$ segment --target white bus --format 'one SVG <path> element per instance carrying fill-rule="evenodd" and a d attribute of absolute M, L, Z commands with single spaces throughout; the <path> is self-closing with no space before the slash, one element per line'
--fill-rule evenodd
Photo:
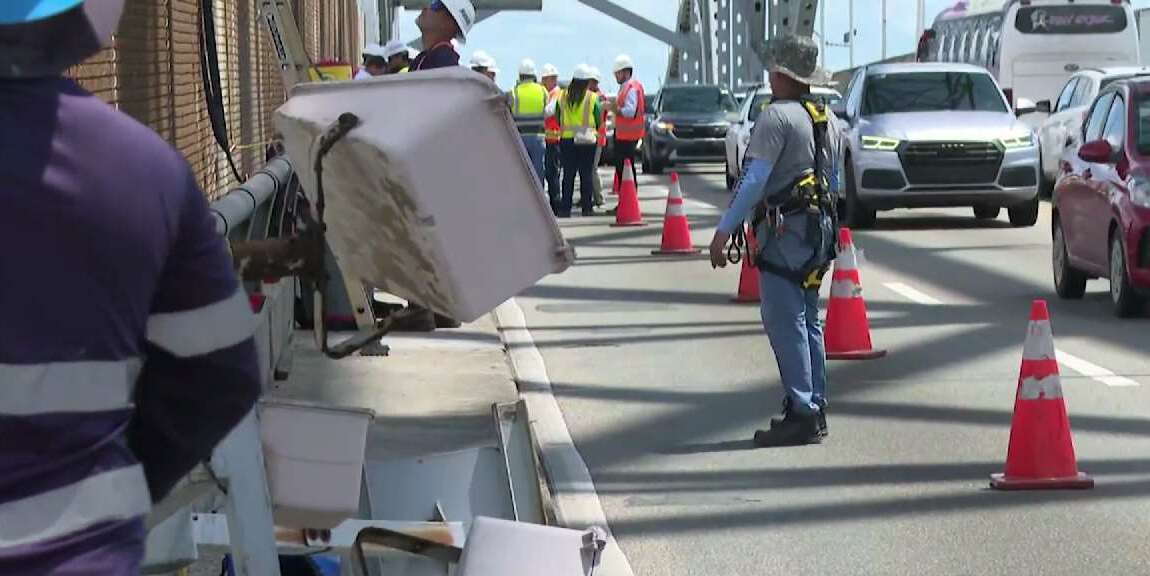
<path fill-rule="evenodd" d="M 1070 75 L 1083 68 L 1139 64 L 1139 36 L 1135 14 L 1129 0 L 962 0 L 940 14 L 919 41 L 918 57 L 920 61 L 961 62 L 983 66 L 993 73 L 1015 109 L 1027 108 L 1027 104 L 1044 100 L 1054 100 Z"/>

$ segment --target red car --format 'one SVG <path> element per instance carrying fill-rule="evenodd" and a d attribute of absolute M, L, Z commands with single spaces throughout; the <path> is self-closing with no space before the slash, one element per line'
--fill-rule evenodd
<path fill-rule="evenodd" d="M 1142 312 L 1150 295 L 1150 80 L 1127 80 L 1110 85 L 1095 98 L 1084 122 L 1079 146 L 1068 148 L 1062 160 L 1062 172 L 1053 195 L 1053 260 L 1056 291 L 1061 298 L 1078 299 L 1084 295 L 1087 279 L 1107 276 L 1110 281 L 1110 291 L 1116 314 L 1121 317 L 1135 316 Z"/>

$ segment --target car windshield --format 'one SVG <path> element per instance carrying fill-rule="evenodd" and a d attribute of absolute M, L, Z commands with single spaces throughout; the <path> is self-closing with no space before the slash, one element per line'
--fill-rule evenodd
<path fill-rule="evenodd" d="M 959 111 L 974 111 L 1007 112 L 1007 107 L 1000 92 L 989 75 L 981 73 L 955 72 L 914 72 L 910 73 L 875 74 L 868 77 L 861 114 L 868 115 L 908 112 Z"/>
<path fill-rule="evenodd" d="M 664 90 L 660 102 L 660 111 L 666 113 L 709 113 L 732 112 L 738 109 L 735 101 L 728 91 L 713 87 L 700 87 L 698 88 L 683 88 L 672 90 Z"/>
<path fill-rule="evenodd" d="M 1140 96 L 1137 102 L 1137 148 L 1140 155 L 1150 156 L 1150 93 Z"/>
<path fill-rule="evenodd" d="M 757 118 L 769 103 L 772 97 L 770 94 L 760 93 L 755 96 L 748 113 L 748 121 L 752 123 L 756 122 Z M 842 99 L 838 94 L 825 94 L 820 93 L 810 95 L 828 107 L 832 107 Z"/>

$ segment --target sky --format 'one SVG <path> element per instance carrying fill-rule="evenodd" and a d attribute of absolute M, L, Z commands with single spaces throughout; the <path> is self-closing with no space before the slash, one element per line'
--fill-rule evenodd
<path fill-rule="evenodd" d="M 483 50 L 494 56 L 501 71 L 497 81 L 504 89 L 514 85 L 519 62 L 524 58 L 532 58 L 539 67 L 550 62 L 558 67 L 562 76 L 569 77 L 576 64 L 583 63 L 599 67 L 610 92 L 614 87 L 610 69 L 616 56 L 623 51 L 634 59 L 637 78 L 652 92 L 662 84 L 669 52 L 667 46 L 573 0 L 543 0 L 543 12 L 503 12 L 477 24 L 473 29 L 468 43 L 460 47 L 465 64 L 474 50 Z M 857 36 L 854 53 L 856 65 L 880 59 L 882 30 L 880 0 L 821 0 L 821 9 L 826 10 L 826 35 L 828 40 L 840 43 L 849 29 L 849 5 L 853 1 Z M 912 52 L 916 45 L 915 0 L 887 0 L 887 51 L 889 56 Z M 668 28 L 674 27 L 679 0 L 614 0 L 617 4 Z M 837 70 L 849 67 L 849 52 L 846 47 L 827 48 L 826 67 Z M 418 31 L 414 23 L 416 11 L 405 11 L 400 24 L 400 37 L 406 41 L 418 38 Z M 928 27 L 937 14 L 953 4 L 955 0 L 926 0 L 925 19 Z M 1135 9 L 1150 7 L 1150 0 L 1134 0 Z"/>

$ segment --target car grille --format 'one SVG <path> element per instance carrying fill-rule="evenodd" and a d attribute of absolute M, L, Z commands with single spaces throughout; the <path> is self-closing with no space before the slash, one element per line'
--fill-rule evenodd
<path fill-rule="evenodd" d="M 874 189 L 897 190 L 902 189 L 906 184 L 905 180 L 900 172 L 896 170 L 874 169 L 864 171 L 862 179 L 862 187 L 869 189 Z"/>
<path fill-rule="evenodd" d="M 996 144 L 989 142 L 913 142 L 903 146 L 899 153 L 900 159 L 910 185 L 962 185 L 995 183 L 1003 157 L 1003 152 Z"/>
<path fill-rule="evenodd" d="M 728 126 L 680 126 L 674 127 L 674 134 L 677 138 L 684 139 L 713 138 L 723 138 L 727 135 Z"/>

